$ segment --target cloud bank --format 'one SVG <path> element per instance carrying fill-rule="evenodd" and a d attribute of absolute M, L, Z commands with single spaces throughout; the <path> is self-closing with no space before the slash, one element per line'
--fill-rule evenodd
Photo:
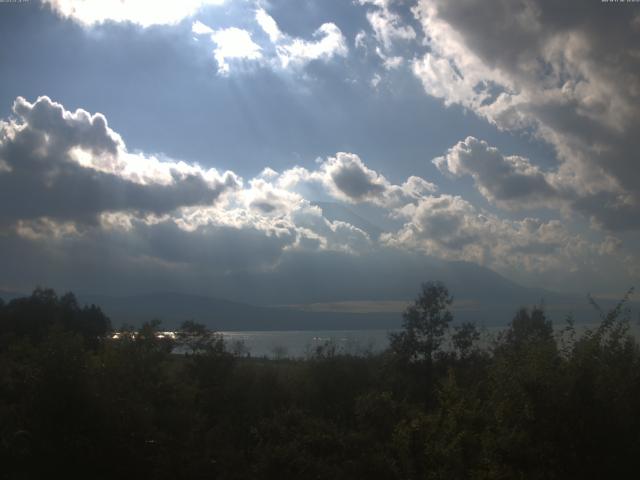
<path fill-rule="evenodd" d="M 141 152 L 129 152 L 122 137 L 110 128 L 104 115 L 81 110 L 72 111 L 44 96 L 32 102 L 20 97 L 14 101 L 13 116 L 0 122 L 0 243 L 4 252 L 29 251 L 30 258 L 65 271 L 77 271 L 74 278 L 81 279 L 108 258 L 112 277 L 134 269 L 191 281 L 230 275 L 236 278 L 279 271 L 295 257 L 302 265 L 330 254 L 335 258 L 367 257 L 373 264 L 402 255 L 474 262 L 504 272 L 523 271 L 541 274 L 558 271 L 584 271 L 620 257 L 620 241 L 612 235 L 594 242 L 568 230 L 560 221 L 532 218 L 509 220 L 482 209 L 459 196 L 439 193 L 436 185 L 416 175 L 396 184 L 366 165 L 356 153 L 340 152 L 319 161 L 313 169 L 295 166 L 280 172 L 267 168 L 254 178 L 244 179 L 230 171 L 224 172 Z M 505 157 L 487 143 L 470 137 L 455 145 L 435 162 L 440 169 L 454 175 L 470 175 L 487 199 L 501 206 L 545 200 L 538 193 L 548 188 L 547 199 L 553 199 L 554 186 L 541 171 L 519 156 Z M 352 224 L 347 217 L 329 220 L 311 193 L 315 191 L 345 206 L 367 206 L 391 224 L 378 236 Z"/>

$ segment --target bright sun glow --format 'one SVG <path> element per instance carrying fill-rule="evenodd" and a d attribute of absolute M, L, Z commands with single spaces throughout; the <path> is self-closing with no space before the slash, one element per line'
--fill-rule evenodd
<path fill-rule="evenodd" d="M 145 0 L 45 0 L 62 16 L 71 18 L 85 25 L 90 25 L 110 20 L 118 22 L 130 21 L 145 27 L 157 24 L 174 24 L 194 14 L 202 7 L 208 5 L 221 5 L 226 0 L 191 0 L 169 1 Z"/>

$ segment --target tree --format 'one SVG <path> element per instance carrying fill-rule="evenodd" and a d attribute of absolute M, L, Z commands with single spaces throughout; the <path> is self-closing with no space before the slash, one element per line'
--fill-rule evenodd
<path fill-rule="evenodd" d="M 513 319 L 508 328 L 503 334 L 502 340 L 504 344 L 513 348 L 519 348 L 523 346 L 541 343 L 554 343 L 553 332 L 553 327 L 551 321 L 547 319 L 543 307 L 534 306 L 531 310 L 524 308 L 519 309 Z"/>
<path fill-rule="evenodd" d="M 88 346 L 95 349 L 100 343 L 111 327 L 110 321 L 100 308 L 94 305 L 80 307 L 73 293 L 68 293 L 58 297 L 53 289 L 38 288 L 34 290 L 31 296 L 13 299 L 1 309 L 0 322 L 0 335 L 7 334 L 28 338 L 32 342 L 39 343 L 46 337 L 50 329 L 54 327 L 81 335 Z"/>
<path fill-rule="evenodd" d="M 472 353 L 474 345 L 480 338 L 480 333 L 474 323 L 466 322 L 459 325 L 454 328 L 455 332 L 452 337 L 452 343 L 460 358 L 467 358 Z"/>
<path fill-rule="evenodd" d="M 414 304 L 408 307 L 403 315 L 403 325 L 404 331 L 398 334 L 391 334 L 391 348 L 395 353 L 408 362 L 425 362 L 430 364 L 439 350 L 444 340 L 445 335 L 453 318 L 449 308 L 453 301 L 453 298 L 443 283 L 430 281 L 422 284 L 420 293 Z"/>
<path fill-rule="evenodd" d="M 194 354 L 221 354 L 225 352 L 225 347 L 223 335 L 210 330 L 204 325 L 192 320 L 186 320 L 181 325 L 177 333 L 177 339 L 180 345 L 185 349 L 187 353 Z"/>

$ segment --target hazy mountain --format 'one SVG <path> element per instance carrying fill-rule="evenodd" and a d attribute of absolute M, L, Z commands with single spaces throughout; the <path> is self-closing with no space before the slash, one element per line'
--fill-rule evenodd
<path fill-rule="evenodd" d="M 401 313 L 410 300 L 393 302 L 399 308 L 375 310 L 378 303 L 371 302 L 373 308 L 365 313 L 344 312 L 344 304 L 314 304 L 312 309 L 301 305 L 292 305 L 288 307 L 263 307 L 202 296 L 176 293 L 153 293 L 146 295 L 119 297 L 96 295 L 79 295 L 80 303 L 100 305 L 116 327 L 124 323 L 138 324 L 156 318 L 162 320 L 165 328 L 175 328 L 184 320 L 195 320 L 217 330 L 324 330 L 391 329 L 400 328 L 402 319 Z M 501 293 L 505 301 L 492 303 L 482 302 L 480 298 L 458 296 L 453 307 L 455 322 L 471 321 L 484 325 L 506 325 L 519 307 L 537 304 L 543 299 L 548 315 L 556 322 L 561 322 L 568 314 L 573 314 L 578 322 L 594 322 L 598 316 L 585 299 L 525 288 L 506 282 L 498 293 L 495 282 L 491 284 L 488 294 L 495 295 Z M 467 273 L 482 274 L 464 266 L 460 266 Z M 601 306 L 608 308 L 613 305 L 613 301 L 604 301 Z M 358 302 L 360 307 L 368 305 L 364 302 Z"/>
<path fill-rule="evenodd" d="M 472 321 L 487 325 L 506 325 L 519 307 L 543 303 L 550 317 L 558 323 L 571 313 L 578 322 L 594 322 L 598 316 L 584 296 L 562 294 L 541 289 L 525 288 L 486 268 L 471 263 L 430 260 L 420 264 L 408 261 L 406 257 L 391 258 L 396 264 L 397 275 L 384 277 L 381 271 L 389 271 L 386 265 L 380 265 L 380 272 L 371 269 L 371 264 L 360 265 L 357 258 L 345 257 L 347 261 L 341 262 L 334 256 L 327 256 L 326 260 L 312 263 L 296 262 L 281 265 L 281 270 L 288 274 L 276 279 L 268 274 L 253 277 L 243 290 L 247 300 L 235 301 L 185 293 L 153 293 L 124 296 L 90 294 L 76 291 L 80 303 L 99 305 L 112 320 L 113 325 L 117 327 L 124 323 L 136 325 L 155 318 L 160 319 L 167 328 L 174 328 L 185 320 L 195 320 L 217 330 L 313 330 L 398 328 L 401 324 L 401 312 L 417 296 L 421 282 L 429 280 L 442 280 L 454 295 L 454 315 L 456 321 Z M 0 291 L 0 297 L 6 301 L 24 295 L 13 291 Z M 611 300 L 602 300 L 602 308 L 610 308 L 615 302 Z M 305 275 L 291 275 L 288 269 L 299 269 Z M 287 283 L 287 278 L 298 278 L 296 283 Z"/>
<path fill-rule="evenodd" d="M 320 330 L 397 328 L 400 324 L 400 315 L 396 313 L 361 314 L 332 312 L 312 312 L 281 308 L 258 307 L 246 304 L 202 296 L 176 293 L 153 293 L 146 295 L 119 297 L 96 295 L 79 295 L 79 301 L 84 304 L 95 304 L 100 306 L 111 319 L 113 325 L 117 327 L 124 323 L 139 325 L 143 322 L 156 318 L 161 320 L 166 328 L 175 328 L 185 320 L 193 320 L 205 324 L 210 328 L 218 330 Z"/>
<path fill-rule="evenodd" d="M 0 298 L 7 302 L 15 298 L 19 298 L 25 296 L 25 293 L 21 292 L 14 291 L 8 290 L 0 290 Z"/>

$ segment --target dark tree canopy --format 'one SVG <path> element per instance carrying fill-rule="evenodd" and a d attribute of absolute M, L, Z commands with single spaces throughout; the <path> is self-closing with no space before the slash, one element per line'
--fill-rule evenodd
<path fill-rule="evenodd" d="M 508 327 L 503 333 L 504 346 L 517 349 L 521 348 L 528 345 L 543 343 L 554 343 L 552 322 L 548 319 L 542 307 L 535 306 L 530 309 L 524 308 L 520 308 L 515 315 Z"/>
<path fill-rule="evenodd" d="M 67 293 L 59 297 L 53 289 L 36 288 L 29 297 L 19 298 L 12 300 L 4 305 L 0 305 L 0 336 L 7 335 L 13 335 L 27 338 L 34 342 L 40 342 L 52 328 L 56 328 L 75 333 L 81 335 L 88 344 L 95 346 L 111 328 L 110 320 L 98 306 L 93 305 L 80 307 L 73 293 Z"/>
<path fill-rule="evenodd" d="M 403 323 L 404 331 L 399 334 L 393 335 L 391 339 L 393 349 L 402 357 L 410 361 L 424 361 L 431 362 L 443 343 L 446 333 L 453 318 L 449 308 L 453 301 L 453 298 L 444 284 L 440 282 L 427 282 L 422 284 L 420 293 L 413 305 L 409 306 L 403 315 Z"/>
<path fill-rule="evenodd" d="M 542 308 L 522 309 L 487 348 L 479 348 L 476 326 L 462 323 L 449 330 L 451 295 L 441 283 L 427 283 L 405 315 L 405 331 L 392 337 L 392 348 L 380 354 L 349 355 L 329 344 L 310 352 L 308 358 L 253 358 L 232 352 L 221 336 L 192 321 L 184 323 L 175 340 L 160 331 L 156 320 L 91 347 L 85 340 L 105 326 L 100 320 L 89 330 L 84 323 L 102 319 L 98 307 L 80 308 L 72 294 L 57 297 L 53 291 L 40 289 L 31 296 L 0 307 L 0 478 L 116 478 L 257 480 L 279 478 L 400 480 L 405 479 L 566 479 L 637 478 L 640 467 L 640 347 L 630 331 L 623 302 L 610 312 L 603 312 L 601 325 L 577 333 L 571 322 L 563 331 L 554 331 Z M 174 347 L 187 341 L 182 352 Z"/>

